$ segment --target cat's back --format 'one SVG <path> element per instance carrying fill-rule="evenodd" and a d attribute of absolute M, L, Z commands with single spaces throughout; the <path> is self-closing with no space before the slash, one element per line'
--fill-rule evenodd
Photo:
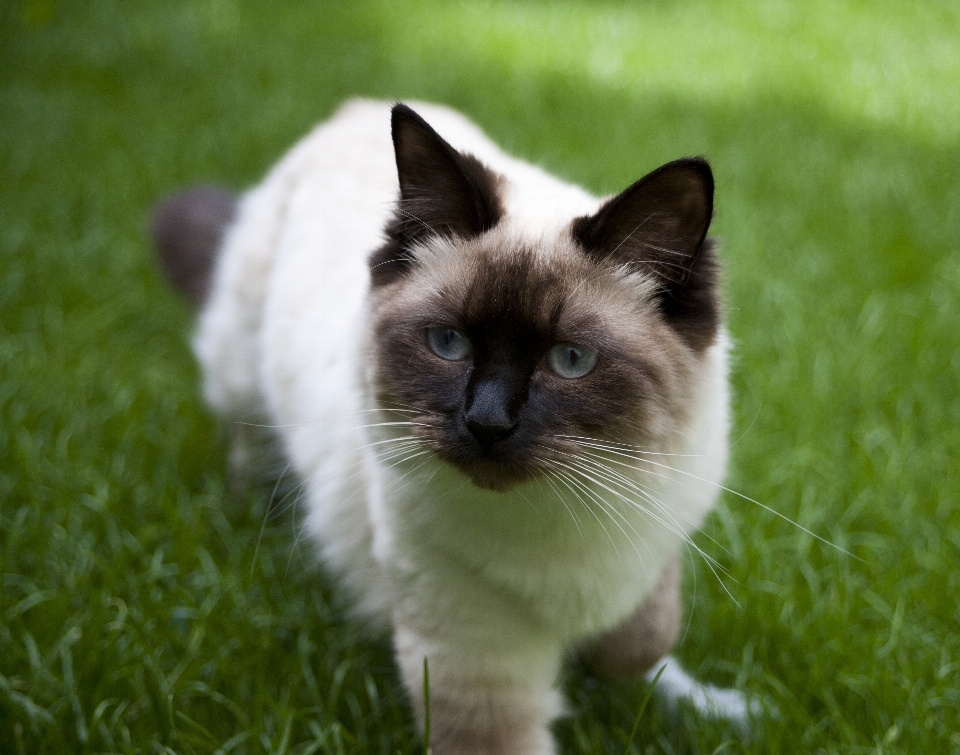
<path fill-rule="evenodd" d="M 389 128 L 389 110 L 384 103 L 353 99 L 306 135 L 269 171 L 264 180 L 243 195 L 220 249 L 210 293 L 199 319 L 193 346 L 204 369 L 206 399 L 227 416 L 243 419 L 278 420 L 274 410 L 284 408 L 271 399 L 269 384 L 278 378 L 293 386 L 304 359 L 317 352 L 316 342 L 298 352 L 297 343 L 312 331 L 324 333 L 329 353 L 342 347 L 367 287 L 366 256 L 382 239 L 382 230 L 397 190 Z"/>

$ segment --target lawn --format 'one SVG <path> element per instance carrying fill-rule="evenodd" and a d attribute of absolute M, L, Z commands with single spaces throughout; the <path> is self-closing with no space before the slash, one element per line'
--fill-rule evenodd
<path fill-rule="evenodd" d="M 7 0 L 0 8 L 0 753 L 421 753 L 421 747 L 385 639 L 364 635 L 298 535 L 301 517 L 287 482 L 232 495 L 225 481 L 225 430 L 202 404 L 189 343 L 191 312 L 160 278 L 144 230 L 150 204 L 184 184 L 212 180 L 239 188 L 252 185 L 295 140 L 349 95 L 439 100 L 467 112 L 507 149 L 598 192 L 614 192 L 668 159 L 697 153 L 709 157 L 717 179 L 716 235 L 722 238 L 728 320 L 736 343 L 733 454 L 727 493 L 696 542 L 726 570 L 718 576 L 693 552 L 686 561 L 686 627 L 677 655 L 701 680 L 743 688 L 771 704 L 749 733 L 652 700 L 628 744 L 646 684 L 602 685 L 571 670 L 563 675 L 571 713 L 556 726 L 563 753 L 960 753 L 960 116 L 960 4 L 944 2 L 661 2 L 481 2 L 356 2 Z"/>

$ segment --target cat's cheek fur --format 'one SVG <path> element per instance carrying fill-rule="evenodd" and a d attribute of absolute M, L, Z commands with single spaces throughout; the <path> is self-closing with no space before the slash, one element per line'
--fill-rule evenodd
<path fill-rule="evenodd" d="M 660 581 L 662 572 L 713 505 L 725 468 L 727 449 L 727 338 L 713 320 L 692 336 L 667 319 L 657 302 L 658 278 L 646 266 L 587 255 L 571 236 L 572 218 L 591 218 L 585 240 L 606 243 L 600 200 L 504 153 L 463 116 L 445 108 L 418 103 L 416 110 L 455 148 L 488 165 L 492 179 L 469 163 L 465 172 L 498 193 L 475 238 L 418 237 L 396 273 L 377 278 L 367 265 L 370 252 L 382 248 L 398 193 L 390 104 L 354 100 L 303 140 L 241 204 L 224 244 L 195 340 L 209 401 L 232 420 L 263 422 L 276 427 L 286 453 L 304 483 L 305 525 L 326 564 L 354 596 L 360 613 L 393 631 L 397 659 L 414 706 L 422 714 L 423 661 L 429 659 L 434 753 L 545 755 L 554 752 L 547 725 L 562 710 L 555 680 L 563 653 L 625 621 Z M 529 435 L 505 440 L 529 448 L 542 442 L 555 452 L 553 476 L 533 475 L 498 492 L 472 483 L 468 470 L 442 460 L 453 425 L 431 440 L 431 428 L 405 422 L 446 422 L 469 395 L 472 366 L 440 362 L 425 346 L 422 329 L 428 324 L 462 325 L 476 342 L 475 365 L 503 359 L 528 380 L 532 395 L 510 404 Z M 534 372 L 553 342 L 592 342 L 602 342 L 596 374 L 574 382 Z M 409 118 L 415 127 L 429 152 L 432 136 Z M 583 475 L 603 463 L 606 477 Z"/>

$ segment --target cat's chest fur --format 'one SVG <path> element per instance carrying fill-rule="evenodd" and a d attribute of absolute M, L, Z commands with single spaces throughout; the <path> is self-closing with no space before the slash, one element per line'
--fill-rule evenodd
<path fill-rule="evenodd" d="M 712 209 L 712 178 L 704 161 L 686 160 L 664 166 L 607 203 L 503 152 L 463 115 L 423 103 L 409 110 L 391 105 L 357 99 L 305 138 L 243 200 L 225 242 L 195 340 L 208 400 L 232 419 L 272 425 L 303 482 L 305 522 L 325 561 L 351 589 L 362 612 L 393 628 L 402 670 L 415 678 L 417 653 L 435 658 L 455 698 L 472 685 L 550 684 L 562 649 L 623 620 L 640 604 L 713 504 L 725 467 L 727 426 L 726 341 L 720 318 L 712 245 L 704 238 Z M 549 752 L 547 745 L 514 751 Z M 540 719 L 555 710 L 544 701 Z"/>

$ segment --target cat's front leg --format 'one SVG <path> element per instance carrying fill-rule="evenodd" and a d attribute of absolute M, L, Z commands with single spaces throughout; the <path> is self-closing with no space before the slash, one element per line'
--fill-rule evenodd
<path fill-rule="evenodd" d="M 398 662 L 422 732 L 425 712 L 424 677 L 424 657 L 428 661 L 429 680 L 430 752 L 434 755 L 554 755 L 556 751 L 548 726 L 561 710 L 560 695 L 554 687 L 559 665 L 560 647 L 551 642 L 516 647 L 507 642 L 497 649 L 466 644 L 455 646 L 429 639 L 399 621 L 394 629 Z"/>

